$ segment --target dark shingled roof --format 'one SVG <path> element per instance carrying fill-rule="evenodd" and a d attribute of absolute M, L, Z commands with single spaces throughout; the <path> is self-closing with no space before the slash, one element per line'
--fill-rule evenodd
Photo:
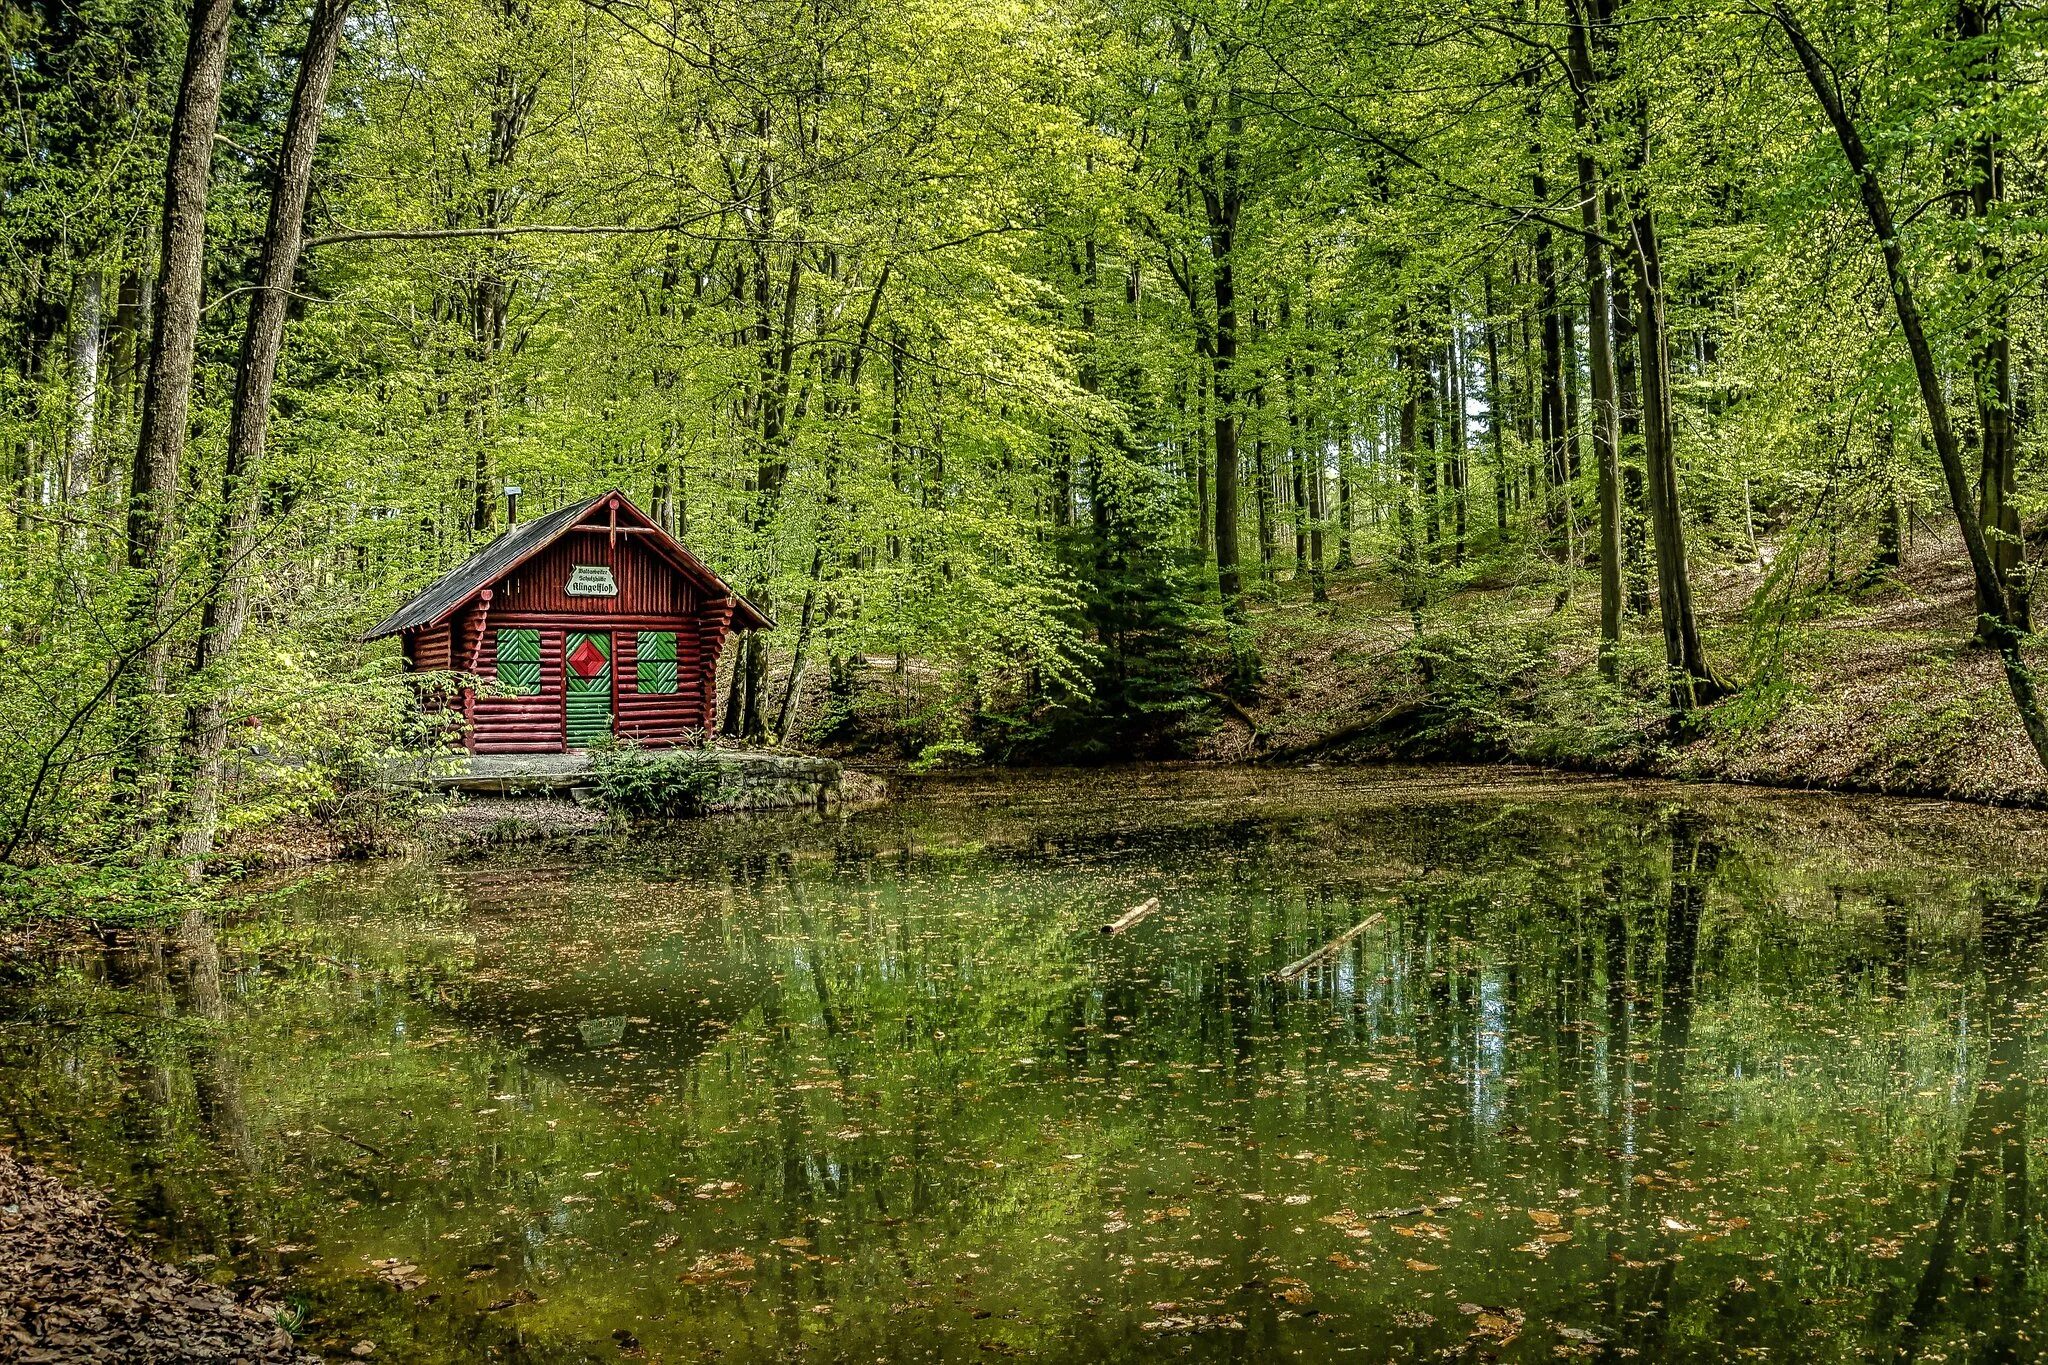
<path fill-rule="evenodd" d="M 466 601 L 548 545 L 578 523 L 586 513 L 613 496 L 639 516 L 630 501 L 614 490 L 560 509 L 512 529 L 482 547 L 363 636 L 365 642 L 438 623 Z M 660 537 L 679 560 L 695 568 L 719 590 L 735 599 L 734 628 L 773 628 L 773 621 L 665 534 Z"/>

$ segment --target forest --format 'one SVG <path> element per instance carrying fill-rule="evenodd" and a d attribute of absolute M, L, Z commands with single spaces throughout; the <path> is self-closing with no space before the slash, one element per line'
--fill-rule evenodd
<path fill-rule="evenodd" d="M 354 810 L 388 754 L 425 742 L 415 688 L 367 627 L 511 522 L 617 487 L 777 621 L 729 650 L 720 713 L 735 741 L 878 754 L 916 766 L 1250 754 L 1405 722 L 1404 751 L 1620 766 L 1703 735 L 1770 737 L 1778 717 L 1850 687 L 1883 690 L 1890 772 L 1916 772 L 1959 745 L 1994 743 L 2037 801 L 2048 759 L 2047 655 L 2029 605 L 2048 544 L 2041 412 L 2048 401 L 2048 11 L 1991 0 L 1482 0 L 1415 7 L 1374 0 L 1049 0 L 1042 4 L 858 0 L 0 0 L 8 136 L 0 140 L 0 565 L 0 860 L 13 869 L 206 863 L 247 833 Z"/>

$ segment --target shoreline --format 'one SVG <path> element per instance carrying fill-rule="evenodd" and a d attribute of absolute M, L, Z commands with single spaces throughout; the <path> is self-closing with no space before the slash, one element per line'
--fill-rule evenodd
<path fill-rule="evenodd" d="M 110 1213 L 108 1200 L 88 1187 L 72 1184 L 0 1147 L 0 1356 L 26 1362 L 252 1362 L 256 1365 L 301 1365 L 319 1358 L 298 1347 L 276 1317 L 282 1305 L 241 1303 L 227 1290 L 150 1255 Z"/>
<path fill-rule="evenodd" d="M 846 809 L 872 808 L 920 785 L 1066 773 L 1084 775 L 1118 771 L 1347 770 L 1399 769 L 1493 771 L 1618 783 L 1641 782 L 1844 799 L 1947 804 L 1988 811 L 2033 814 L 2048 811 L 2048 785 L 2022 792 L 1963 793 L 1933 784 L 1880 785 L 1817 779 L 1801 781 L 1702 768 L 1683 761 L 1685 752 L 1606 763 L 1595 760 L 1548 760 L 1518 755 L 1487 757 L 1372 752 L 1344 755 L 1341 746 L 1360 741 L 1354 734 L 1236 757 L 1196 757 L 1127 764 L 1081 765 L 1040 764 L 966 765 L 913 774 L 906 765 L 858 758 L 863 773 L 889 779 L 893 789 L 884 798 L 849 802 Z M 435 852 L 465 857 L 516 844 L 636 838 L 638 833 L 565 796 L 476 797 L 445 808 L 406 838 L 355 851 L 321 839 L 301 857 L 249 862 L 233 874 L 199 884 L 194 901 L 168 906 L 161 915 L 34 911 L 0 923 L 0 953 L 23 953 L 69 933 L 108 933 L 162 926 L 223 890 L 349 863 L 368 863 Z M 789 809 L 712 811 L 689 820 L 790 815 Z"/>

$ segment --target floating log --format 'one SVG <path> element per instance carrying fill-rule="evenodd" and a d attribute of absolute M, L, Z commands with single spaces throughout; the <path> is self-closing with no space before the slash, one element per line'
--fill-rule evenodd
<path fill-rule="evenodd" d="M 1101 925 L 1101 933 L 1113 935 L 1121 934 L 1137 924 L 1160 908 L 1160 899 L 1155 896 L 1130 909 L 1114 921 Z"/>
<path fill-rule="evenodd" d="M 1283 983 L 1296 980 L 1311 968 L 1333 956 L 1384 918 L 1383 912 L 1376 912 L 1334 939 L 1275 973 L 1275 978 Z"/>

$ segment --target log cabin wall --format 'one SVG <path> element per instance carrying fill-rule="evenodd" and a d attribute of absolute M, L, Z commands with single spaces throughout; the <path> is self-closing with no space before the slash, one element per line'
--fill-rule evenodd
<path fill-rule="evenodd" d="M 620 534 L 615 545 L 604 528 L 576 528 L 517 568 L 495 586 L 492 615 L 534 613 L 558 614 L 584 620 L 608 617 L 683 617 L 693 615 L 700 605 L 691 584 L 663 557 L 640 546 L 638 535 Z M 570 596 L 565 588 L 576 565 L 601 565 L 611 570 L 619 592 L 613 597 Z"/>
<path fill-rule="evenodd" d="M 438 628 L 407 633 L 403 638 L 404 661 L 407 671 L 424 672 L 451 668 L 451 648 L 450 633 L 446 625 Z"/>
<path fill-rule="evenodd" d="M 705 729 L 715 712 L 715 663 L 733 607 L 729 601 L 709 605 L 669 561 L 621 534 L 616 545 L 604 529 L 572 532 L 456 612 L 445 626 L 409 633 L 404 640 L 408 664 L 474 672 L 485 686 L 464 695 L 467 746 L 476 753 L 561 752 L 565 747 L 565 641 L 570 631 L 609 632 L 612 638 L 612 707 L 614 732 L 619 738 L 658 748 L 682 741 L 690 730 Z M 532 695 L 491 695 L 497 676 L 497 631 L 509 628 L 535 628 L 540 646 L 540 691 Z M 668 631 L 676 636 L 676 685 L 672 692 L 641 694 L 638 689 L 638 644 L 641 631 Z M 576 566 L 600 564 L 611 570 L 618 590 L 615 596 L 570 596 L 565 589 Z"/>
<path fill-rule="evenodd" d="M 564 629 L 543 627 L 538 630 L 540 653 L 539 692 L 533 695 L 493 696 L 480 693 L 473 704 L 470 748 L 477 753 L 558 752 L 564 748 Z M 496 629 L 486 629 L 477 671 L 483 678 L 496 680 Z"/>
<path fill-rule="evenodd" d="M 654 746 L 672 744 L 683 738 L 685 730 L 705 728 L 696 622 L 690 618 L 676 618 L 646 629 L 672 631 L 676 637 L 676 688 L 670 693 L 641 694 L 638 690 L 638 629 L 616 631 L 614 636 L 615 702 L 615 732 L 619 737 Z"/>

